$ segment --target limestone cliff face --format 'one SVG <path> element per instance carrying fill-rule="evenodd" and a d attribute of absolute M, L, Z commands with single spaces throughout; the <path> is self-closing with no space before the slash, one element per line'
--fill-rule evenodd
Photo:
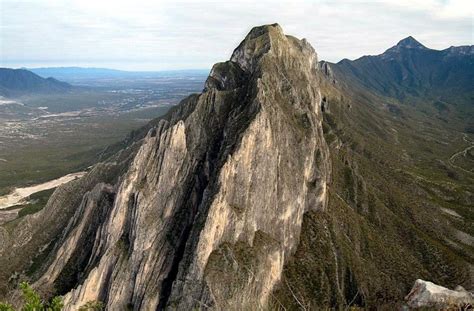
<path fill-rule="evenodd" d="M 139 144 L 131 145 L 114 156 L 106 163 L 97 164 L 86 176 L 58 187 L 44 208 L 37 213 L 20 218 L 0 227 L 0 285 L 0 300 L 4 301 L 11 298 L 11 291 L 16 289 L 19 281 L 31 278 L 36 279 L 37 275 L 42 273 L 42 264 L 48 264 L 50 260 L 49 254 L 55 251 L 60 246 L 59 238 L 63 235 L 67 226 L 75 226 L 76 217 L 80 217 L 77 212 L 85 198 L 96 191 L 91 191 L 100 183 L 116 184 L 120 176 L 128 167 Z M 81 246 L 74 246 L 79 250 Z"/>
<path fill-rule="evenodd" d="M 203 93 L 189 97 L 171 115 L 149 131 L 128 170 L 115 186 L 99 184 L 85 196 L 68 226 L 63 232 L 53 259 L 35 286 L 60 289 L 65 295 L 66 310 L 73 310 L 89 301 L 100 300 L 111 310 L 172 308 L 209 307 L 224 308 L 234 304 L 267 304 L 270 293 L 280 279 L 284 264 L 295 250 L 298 243 L 304 213 L 310 210 L 324 210 L 327 204 L 327 184 L 330 174 L 328 149 L 322 134 L 321 98 L 318 84 L 317 55 L 307 41 L 284 35 L 278 24 L 254 28 L 234 52 L 230 61 L 216 64 L 210 74 Z"/>

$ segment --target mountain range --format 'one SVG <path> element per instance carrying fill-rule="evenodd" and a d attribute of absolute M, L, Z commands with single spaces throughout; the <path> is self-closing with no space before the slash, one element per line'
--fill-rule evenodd
<path fill-rule="evenodd" d="M 13 97 L 26 94 L 49 93 L 65 92 L 73 88 L 70 84 L 63 82 L 51 77 L 43 78 L 28 70 L 22 69 L 18 69 L 0 68 L 0 96 Z"/>
<path fill-rule="evenodd" d="M 278 24 L 254 27 L 234 51 L 230 60 L 214 65 L 200 94 L 192 94 L 167 113 L 102 152 L 97 162 L 84 177 L 59 187 L 42 210 L 0 226 L 0 296 L 17 304 L 16 283 L 27 279 L 44 296 L 64 295 L 65 310 L 76 310 L 90 302 L 100 302 L 110 310 L 182 310 L 197 309 L 242 310 L 268 309 L 283 310 L 346 309 L 350 307 L 392 310 L 404 306 L 404 299 L 417 279 L 429 280 L 446 287 L 474 288 L 474 166 L 472 125 L 473 103 L 473 47 L 454 47 L 442 51 L 430 50 L 409 36 L 382 54 L 333 64 L 319 61 L 311 43 L 285 34 Z"/>
<path fill-rule="evenodd" d="M 473 133 L 474 129 L 473 101 L 474 97 L 474 46 L 452 46 L 443 50 L 435 50 L 427 48 L 412 37 L 407 37 L 380 55 L 364 56 L 353 61 L 345 59 L 337 63 L 320 62 L 320 66 L 330 68 L 330 74 L 337 77 L 341 84 L 349 85 L 352 89 L 356 88 L 397 100 L 396 102 L 387 104 L 392 113 L 403 117 L 405 113 L 419 114 L 421 118 L 430 119 L 435 118 L 440 119 L 463 132 Z M 409 110 L 416 105 L 416 109 Z"/>
<path fill-rule="evenodd" d="M 69 82 L 74 82 L 83 80 L 98 79 L 137 78 L 158 78 L 169 77 L 196 76 L 206 76 L 209 72 L 208 68 L 203 70 L 199 69 L 158 71 L 128 71 L 104 68 L 73 67 L 45 67 L 41 68 L 33 68 L 27 69 L 41 77 L 53 77 L 57 79 Z"/>
<path fill-rule="evenodd" d="M 474 78 L 474 46 L 467 46 L 451 47 L 440 51 L 427 48 L 412 37 L 406 37 L 395 46 L 387 50 L 383 54 L 374 56 L 365 56 L 353 61 L 345 59 L 331 66 L 340 71 L 341 75 L 366 87 L 379 92 L 383 94 L 403 99 L 407 96 L 425 96 L 429 94 L 440 94 L 444 92 L 454 93 L 459 92 L 474 92 L 474 86 L 472 82 Z"/>

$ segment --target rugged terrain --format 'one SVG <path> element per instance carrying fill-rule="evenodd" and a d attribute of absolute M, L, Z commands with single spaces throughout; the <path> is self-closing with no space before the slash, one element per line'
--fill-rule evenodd
<path fill-rule="evenodd" d="M 295 256 L 286 266 L 285 275 L 279 293 L 284 293 L 284 305 L 303 306 L 334 305 L 385 306 L 389 309 L 411 289 L 414 276 L 453 288 L 460 284 L 469 289 L 474 286 L 473 190 L 472 156 L 464 152 L 471 149 L 473 138 L 468 130 L 473 111 L 472 47 L 461 48 L 470 52 L 450 61 L 459 63 L 450 72 L 440 56 L 436 61 L 424 64 L 415 63 L 427 55 L 444 55 L 455 47 L 443 51 L 429 50 L 411 38 L 407 38 L 381 55 L 363 57 L 354 61 L 344 60 L 337 64 L 320 63 L 319 67 L 326 78 L 321 90 L 326 109 L 323 125 L 326 139 L 330 147 L 333 170 L 327 213 L 307 213 L 303 225 L 302 240 Z M 439 73 L 439 67 L 444 67 L 445 74 L 457 77 L 462 87 L 451 93 L 445 84 L 430 85 L 431 78 Z M 425 85 L 424 89 L 418 87 L 420 94 L 410 94 L 414 84 Z M 404 73 L 404 78 L 389 75 L 393 72 Z"/>
<path fill-rule="evenodd" d="M 166 113 L 169 109 L 191 93 L 202 90 L 207 75 L 188 73 L 160 73 L 150 78 L 144 73 L 138 73 L 130 79 L 127 74 L 105 79 L 83 75 L 80 80 L 82 84 L 78 86 L 73 80 L 73 87 L 66 92 L 55 92 L 47 93 L 31 90 L 27 93 L 16 94 L 14 97 L 0 98 L 0 197 L 10 192 L 15 188 L 29 186 L 55 179 L 70 173 L 83 170 L 97 162 L 97 155 L 107 146 L 122 140 L 132 131 L 144 126 L 151 120 Z M 6 79 L 5 72 L 0 70 L 0 80 Z"/>
<path fill-rule="evenodd" d="M 400 81 L 393 84 L 394 93 L 363 82 L 367 79 L 356 60 L 352 65 L 357 73 L 351 76 L 344 62 L 338 64 L 318 63 L 316 53 L 309 43 L 284 34 L 278 24 L 254 27 L 227 61 L 214 65 L 202 93 L 189 96 L 162 118 L 154 120 L 102 154 L 102 160 L 84 177 L 57 189 L 43 210 L 0 227 L 0 265 L 7 268 L 0 271 L 0 291 L 5 297 L 12 292 L 19 280 L 29 279 L 46 296 L 63 295 L 67 310 L 74 310 L 90 301 L 103 301 L 109 309 L 189 309 L 194 308 L 239 309 L 304 309 L 354 306 L 389 309 L 401 303 L 416 279 L 426 279 L 450 288 L 461 285 L 468 289 L 474 286 L 473 178 L 467 153 L 451 157 L 472 141 L 470 134 L 457 124 L 460 109 L 472 110 L 468 87 L 463 88 L 465 101 L 459 106 L 447 103 L 453 113 L 443 118 L 433 118 L 427 102 L 429 88 L 406 99 L 409 92 Z M 411 39 L 399 49 L 420 48 Z M 462 165 L 457 157 L 466 158 Z"/>

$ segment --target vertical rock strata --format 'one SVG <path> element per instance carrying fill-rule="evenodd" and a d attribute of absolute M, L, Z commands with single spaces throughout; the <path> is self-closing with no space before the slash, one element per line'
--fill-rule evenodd
<path fill-rule="evenodd" d="M 101 184 L 85 197 L 81 206 L 61 238 L 61 245 L 47 271 L 36 284 L 45 287 L 60 287 L 65 293 L 66 310 L 74 310 L 89 301 L 102 300 L 110 310 L 137 309 L 147 310 L 168 308 L 187 309 L 194 307 L 224 307 L 230 303 L 266 305 L 271 291 L 280 278 L 284 264 L 298 244 L 303 215 L 306 211 L 325 208 L 327 203 L 326 188 L 330 173 L 328 149 L 322 134 L 321 100 L 316 67 L 317 55 L 307 41 L 284 35 L 278 24 L 253 28 L 228 61 L 214 65 L 203 93 L 186 99 L 172 117 L 162 121 L 149 132 L 129 169 L 114 188 Z M 65 269 L 72 263 L 83 268 L 81 273 Z M 78 256 L 85 252 L 90 256 Z"/>

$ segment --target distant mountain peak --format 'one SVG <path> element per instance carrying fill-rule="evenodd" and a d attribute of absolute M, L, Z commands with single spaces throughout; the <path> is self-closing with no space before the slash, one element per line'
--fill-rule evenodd
<path fill-rule="evenodd" d="M 384 53 L 380 55 L 383 59 L 391 59 L 396 55 L 397 55 L 407 50 L 419 50 L 417 51 L 425 50 L 429 50 L 428 48 L 423 45 L 414 38 L 411 36 L 409 36 L 401 40 L 394 46 L 385 51 Z"/>
<path fill-rule="evenodd" d="M 397 43 L 396 47 L 411 48 L 422 49 L 426 49 L 426 47 L 419 42 L 414 38 L 412 36 L 408 36 Z"/>
<path fill-rule="evenodd" d="M 65 82 L 60 81 L 51 77 L 47 78 L 43 78 L 36 74 L 26 69 L 20 69 L 0 68 L 0 95 L 8 97 L 14 96 L 18 96 L 26 94 L 41 93 L 47 93 L 64 92 L 69 90 L 73 87 Z"/>

